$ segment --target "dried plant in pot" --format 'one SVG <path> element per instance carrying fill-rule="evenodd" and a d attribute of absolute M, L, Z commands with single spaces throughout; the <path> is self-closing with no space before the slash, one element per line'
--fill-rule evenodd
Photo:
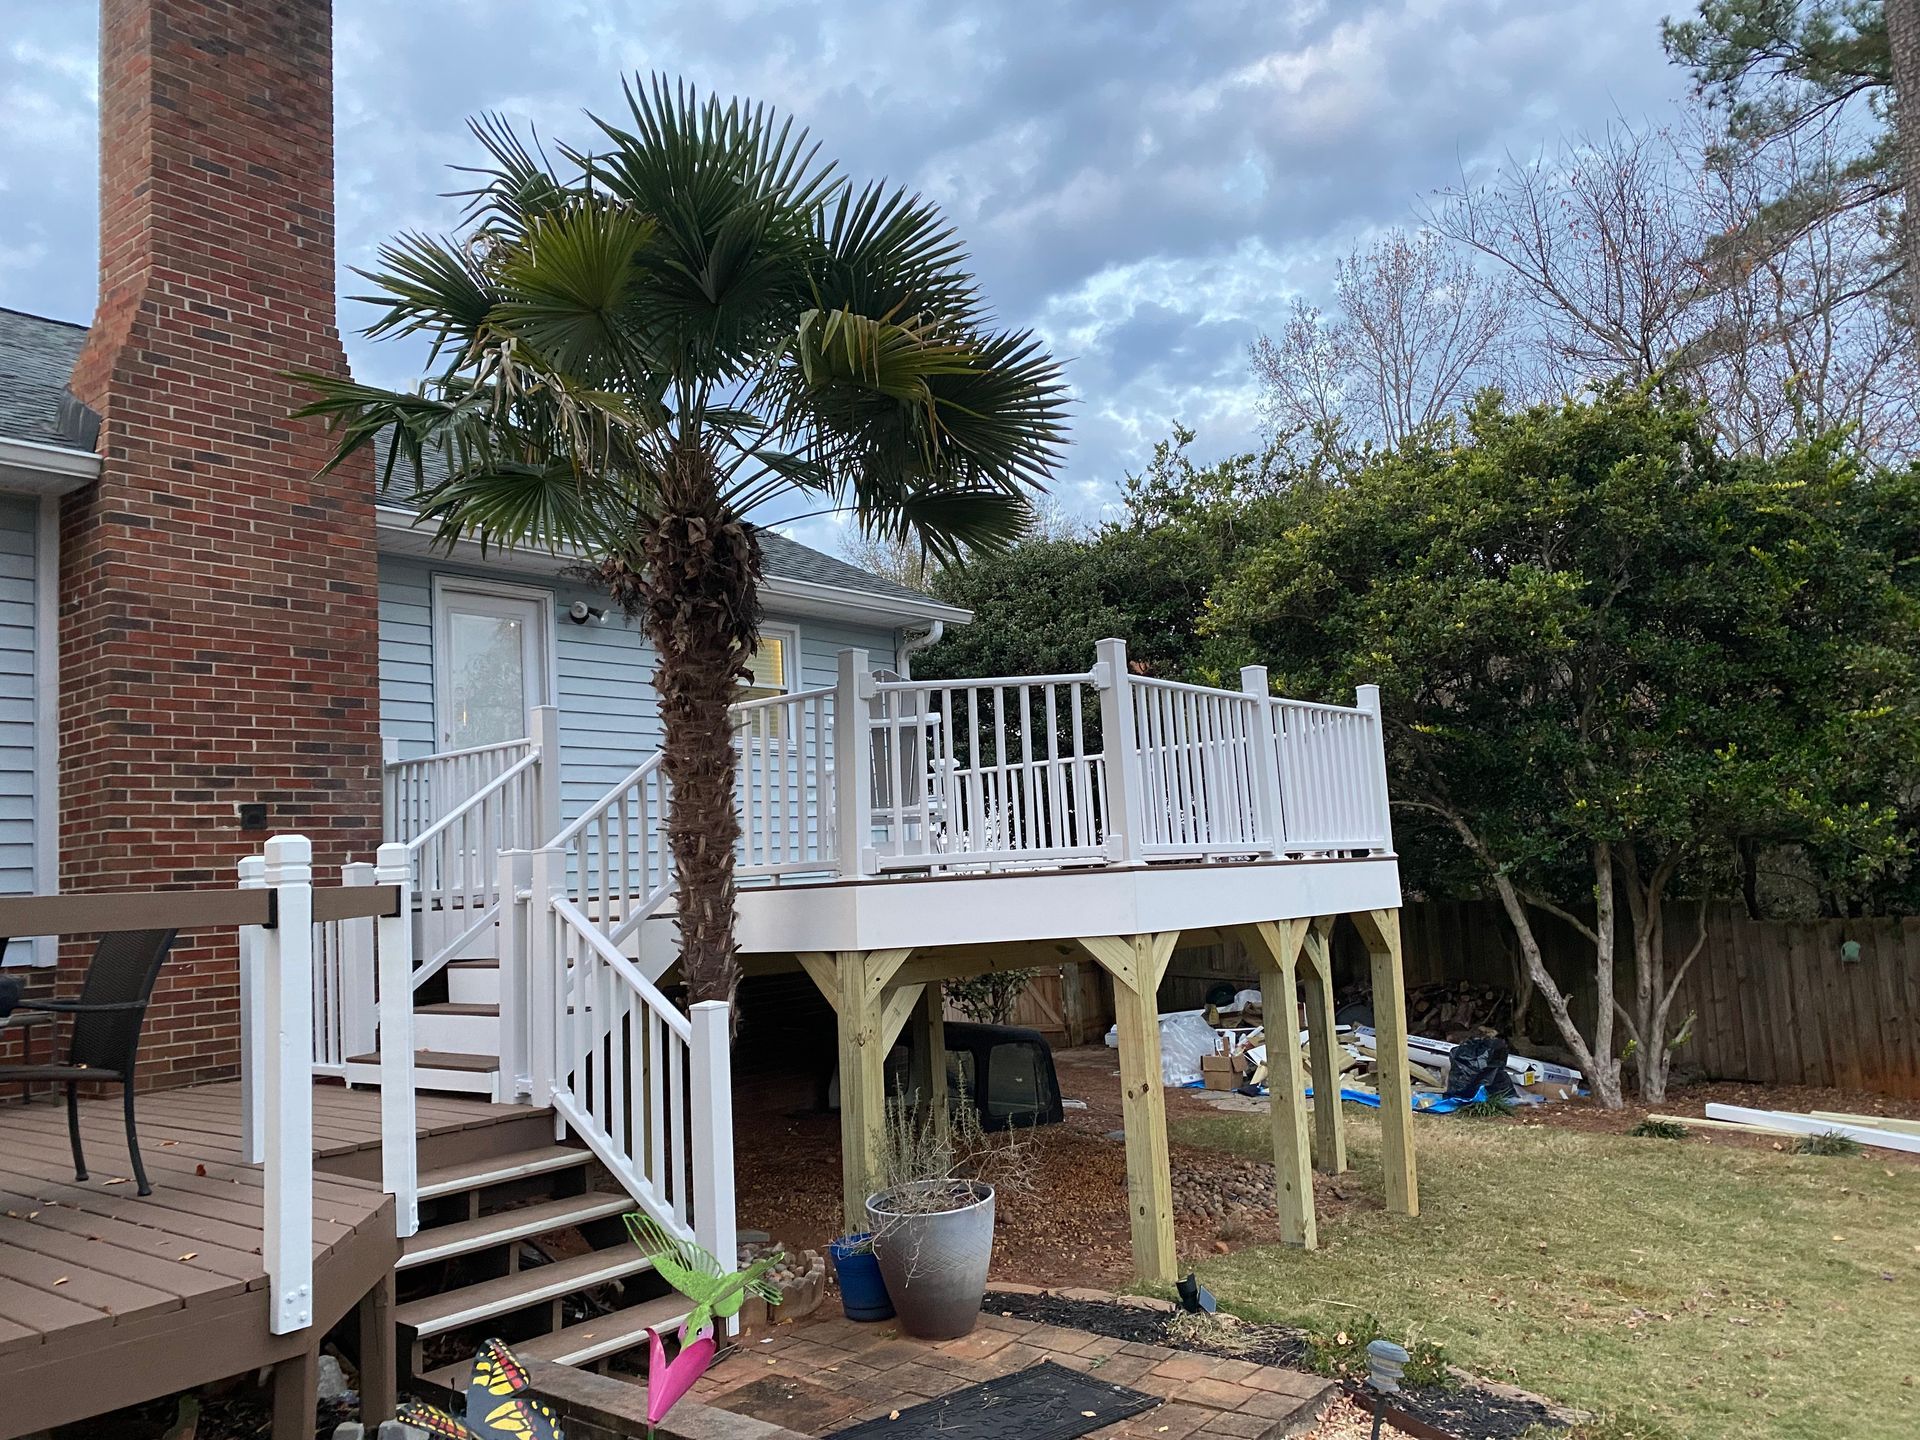
<path fill-rule="evenodd" d="M 974 1106 L 962 1102 L 948 1115 L 913 1110 L 901 1096 L 888 1103 L 880 1188 L 866 1200 L 876 1258 L 903 1331 L 922 1339 L 953 1339 L 969 1333 L 978 1320 L 992 1254 L 997 1190 L 1021 1189 L 1029 1182 L 1030 1158 L 1024 1138 L 1010 1132 L 994 1138 L 982 1131 Z"/>

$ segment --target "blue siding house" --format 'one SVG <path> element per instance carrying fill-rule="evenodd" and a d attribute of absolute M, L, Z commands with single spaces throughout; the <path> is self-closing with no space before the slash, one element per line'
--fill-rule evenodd
<path fill-rule="evenodd" d="M 566 563 L 551 556 L 480 554 L 477 547 L 437 550 L 403 505 L 378 508 L 380 725 L 390 760 L 522 737 L 531 706 L 553 703 L 560 711 L 563 811 L 569 817 L 601 796 L 660 744 L 651 647 L 636 623 L 608 610 L 604 595 L 565 577 Z M 58 600 L 60 496 L 89 483 L 100 471 L 87 417 L 65 390 L 85 327 L 0 309 L 0 895 L 58 890 Z M 766 562 L 764 640 L 745 694 L 764 695 L 832 685 L 838 651 L 864 648 L 873 668 L 903 670 L 908 636 L 970 615 L 771 532 L 763 534 Z M 6 964 L 52 963 L 52 946 L 19 939 L 7 947 Z"/>

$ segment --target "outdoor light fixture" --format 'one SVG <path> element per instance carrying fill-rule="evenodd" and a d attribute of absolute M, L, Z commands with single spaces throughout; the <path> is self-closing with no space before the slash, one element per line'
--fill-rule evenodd
<path fill-rule="evenodd" d="M 586 625 L 589 621 L 604 622 L 606 610 L 583 601 L 574 601 L 568 609 L 568 619 L 577 625 Z"/>
<path fill-rule="evenodd" d="M 1381 1432 L 1385 1395 L 1399 1393 L 1401 1379 L 1410 1354 L 1402 1346 L 1383 1339 L 1376 1339 L 1367 1345 L 1368 1387 L 1375 1392 L 1374 1405 L 1373 1440 L 1377 1440 Z"/>
<path fill-rule="evenodd" d="M 1847 939 L 1840 946 L 1840 957 L 1843 963 L 1850 964 L 1857 964 L 1861 962 L 1862 956 L 1862 948 L 1859 941 L 1852 939 Z"/>

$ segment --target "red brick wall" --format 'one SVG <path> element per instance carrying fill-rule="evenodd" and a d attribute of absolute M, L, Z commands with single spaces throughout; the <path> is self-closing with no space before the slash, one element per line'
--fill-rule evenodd
<path fill-rule="evenodd" d="M 321 878 L 347 858 L 371 859 L 379 831 L 376 564 L 370 461 L 318 475 L 330 449 L 320 426 L 287 418 L 303 397 L 284 371 L 345 371 L 335 312 L 330 0 L 103 0 L 101 48 L 101 301 L 71 388 L 103 417 L 101 482 L 69 500 L 63 518 L 61 628 L 61 879 L 65 891 L 229 885 L 239 856 L 257 851 L 267 832 L 240 831 L 236 803 L 266 801 L 271 829 L 312 835 Z M 231 936 L 183 936 L 151 1011 L 142 1061 L 148 1084 L 180 1083 L 235 1071 L 238 1033 L 234 947 Z M 62 967 L 78 967 L 90 946 L 73 945 Z"/>

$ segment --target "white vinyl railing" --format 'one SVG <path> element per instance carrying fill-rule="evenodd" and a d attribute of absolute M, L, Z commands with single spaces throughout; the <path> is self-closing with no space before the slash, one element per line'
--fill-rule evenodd
<path fill-rule="evenodd" d="M 1281 795 L 1281 848 L 1288 851 L 1336 851 L 1390 849 L 1391 837 L 1377 695 L 1375 687 L 1363 687 L 1361 708 L 1348 709 L 1283 699 L 1270 700 Z"/>
<path fill-rule="evenodd" d="M 262 1165 L 262 1260 L 268 1281 L 270 1330 L 281 1335 L 308 1328 L 314 1321 L 313 1232 L 314 1228 L 313 1051 L 310 1039 L 328 994 L 317 978 L 330 966 L 317 951 L 321 937 L 342 938 L 375 965 L 379 995 L 377 1024 L 382 1034 L 382 1183 L 395 1198 L 395 1231 L 401 1239 L 416 1233 L 418 1222 L 416 1131 L 413 1062 L 409 859 L 404 844 L 381 845 L 376 866 L 354 865 L 348 886 L 391 886 L 391 895 L 378 899 L 379 913 L 315 922 L 311 842 L 302 835 L 280 835 L 269 840 L 262 855 L 240 861 L 240 888 L 272 890 L 271 924 L 241 926 L 239 938 L 241 993 L 241 1150 L 246 1161 Z"/>
<path fill-rule="evenodd" d="M 1136 852 L 1143 857 L 1254 855 L 1271 849 L 1273 832 L 1263 812 L 1256 753 L 1260 742 L 1260 699 L 1240 693 L 1141 677 L 1129 677 L 1142 821 Z"/>
<path fill-rule="evenodd" d="M 528 759 L 537 750 L 537 741 L 532 737 L 405 759 L 391 752 L 383 765 L 383 839 L 408 843 L 444 818 L 452 809 L 499 779 L 502 773 Z M 390 752 L 398 742 L 388 741 Z"/>
<path fill-rule="evenodd" d="M 823 823 L 823 805 L 831 790 L 830 751 L 836 689 L 828 687 L 739 703 L 732 707 L 737 751 L 736 800 L 742 831 L 737 873 L 743 877 L 784 876 L 805 873 L 830 873 L 833 869 L 831 827 Z"/>
<path fill-rule="evenodd" d="M 528 1092 L 534 1103 L 548 1104 L 620 1182 L 641 1208 L 676 1235 L 695 1240 L 714 1255 L 732 1255 L 737 1247 L 730 1064 L 730 1006 L 706 1001 L 682 1013 L 572 898 L 557 846 L 532 856 L 532 886 L 524 895 L 525 923 L 504 928 L 510 947 L 525 946 L 525 956 L 503 956 L 503 970 L 525 974 Z"/>
<path fill-rule="evenodd" d="M 555 879 L 564 879 L 568 896 L 617 947 L 671 894 L 672 880 L 667 828 L 669 793 L 661 752 L 656 751 L 568 825 L 535 857 Z"/>
<path fill-rule="evenodd" d="M 1098 700 L 1092 672 L 985 680 L 874 683 L 868 743 L 860 757 L 871 764 L 872 869 L 926 868 L 935 857 L 940 868 L 1038 864 L 1103 858 L 1106 822 L 1102 758 L 1088 743 L 1089 720 L 1098 718 Z"/>
<path fill-rule="evenodd" d="M 501 916 L 500 856 L 544 845 L 559 827 L 560 749 L 557 708 L 542 705 L 530 712 L 529 739 L 388 763 L 385 772 L 389 810 L 385 821 L 390 837 L 406 843 L 412 867 L 417 935 L 414 987 L 418 988 L 487 932 Z"/>

